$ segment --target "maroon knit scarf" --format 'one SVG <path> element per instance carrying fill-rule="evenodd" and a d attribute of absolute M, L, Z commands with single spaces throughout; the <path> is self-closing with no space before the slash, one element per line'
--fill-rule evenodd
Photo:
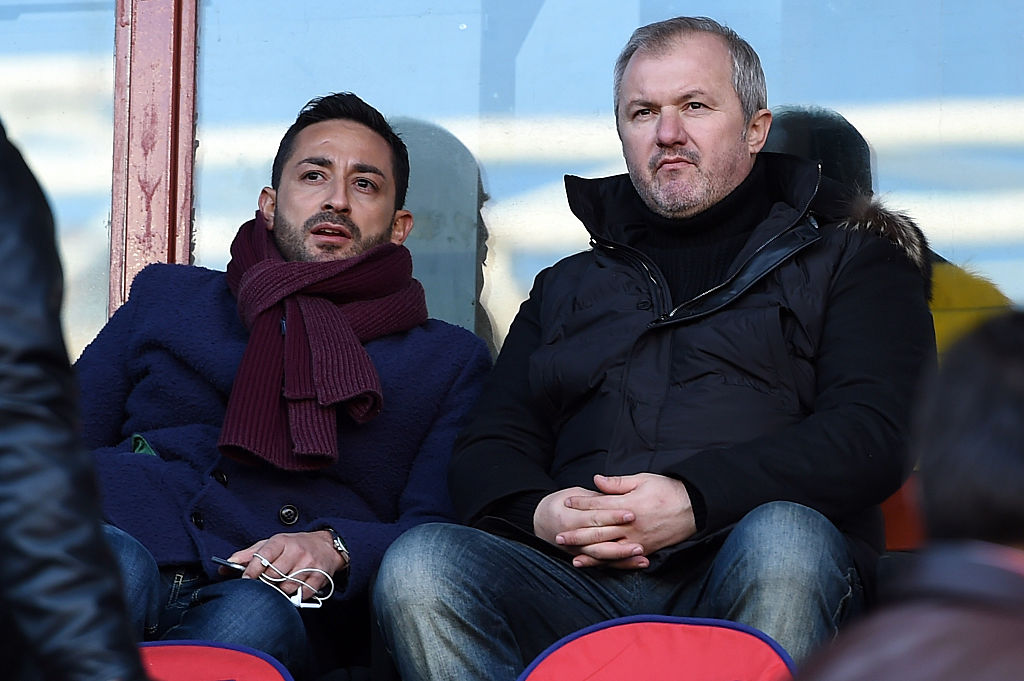
<path fill-rule="evenodd" d="M 336 406 L 342 404 L 354 421 L 365 424 L 381 411 L 382 401 L 379 377 L 362 343 L 381 336 L 408 330 L 426 321 L 427 313 L 423 288 L 412 276 L 411 254 L 405 247 L 387 243 L 350 259 L 328 262 L 288 262 L 283 259 L 259 211 L 255 219 L 242 225 L 231 246 L 226 280 L 238 303 L 239 315 L 251 333 L 232 387 L 218 444 L 223 454 L 242 460 L 261 459 L 286 470 L 312 470 L 332 465 L 338 458 Z"/>

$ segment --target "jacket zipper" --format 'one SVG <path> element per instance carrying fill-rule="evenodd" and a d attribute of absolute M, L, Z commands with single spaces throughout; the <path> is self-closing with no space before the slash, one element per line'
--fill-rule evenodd
<path fill-rule="evenodd" d="M 806 215 L 812 202 L 820 187 L 821 175 L 821 165 L 819 162 L 815 188 L 796 217 L 784 228 L 780 230 L 751 253 L 741 265 L 735 270 L 734 274 L 706 291 L 678 305 L 654 322 L 655 324 L 667 322 L 681 309 L 721 289 L 731 282 L 754 258 L 782 236 L 795 227 Z"/>
<path fill-rule="evenodd" d="M 618 244 L 600 237 L 592 236 L 591 241 L 592 246 L 608 252 L 614 257 L 618 257 L 625 261 L 648 279 L 653 293 L 655 311 L 659 319 L 669 314 L 670 296 L 664 277 L 653 263 L 641 252 L 629 246 Z"/>
<path fill-rule="evenodd" d="M 648 327 L 653 328 L 679 320 L 674 317 L 680 310 L 720 290 L 734 280 L 754 258 L 776 241 L 795 227 L 807 215 L 810 205 L 820 188 L 821 178 L 821 165 L 819 162 L 817 175 L 814 189 L 797 215 L 786 227 L 780 230 L 751 253 L 732 275 L 713 287 L 669 309 L 666 303 L 667 295 L 667 284 L 657 267 L 641 252 L 631 247 L 619 244 L 603 238 L 591 235 L 591 244 L 620 257 L 647 277 L 652 284 L 656 299 L 657 317 L 649 323 Z M 805 242 L 795 253 L 810 244 Z M 817 222 L 811 222 L 817 229 Z"/>

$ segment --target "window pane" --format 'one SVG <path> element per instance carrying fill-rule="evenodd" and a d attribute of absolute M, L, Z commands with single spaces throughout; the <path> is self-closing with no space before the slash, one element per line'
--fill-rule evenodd
<path fill-rule="evenodd" d="M 201 3 L 198 106 L 197 213 L 198 263 L 222 268 L 235 228 L 253 213 L 279 139 L 301 105 L 314 95 L 351 89 L 403 126 L 414 152 L 410 207 L 419 219 L 410 244 L 434 314 L 472 327 L 465 310 L 476 283 L 463 263 L 474 255 L 475 204 L 486 197 L 480 213 L 488 235 L 483 297 L 500 340 L 539 269 L 588 244 L 587 233 L 566 208 L 561 175 L 600 176 L 624 171 L 612 117 L 611 74 L 616 54 L 636 26 L 684 12 L 710 15 L 738 30 L 760 53 L 767 75 L 770 105 L 816 105 L 837 109 L 859 128 L 874 148 L 874 186 L 889 205 L 914 215 L 940 255 L 991 278 L 1016 302 L 1024 301 L 1024 242 L 1019 207 L 1024 205 L 1024 129 L 1012 122 L 1024 101 L 1024 4 L 1002 0 L 936 4 L 928 0 L 841 2 L 782 0 L 757 4 L 736 0 L 681 3 L 670 0 L 466 0 L 442 2 L 399 0 L 383 3 L 283 6 L 271 0 Z M 475 191 L 472 165 L 479 165 L 483 193 Z"/>
<path fill-rule="evenodd" d="M 17 145 L 46 191 L 55 219 L 65 275 L 64 325 L 69 352 L 74 359 L 106 320 L 108 281 L 108 234 L 111 196 L 114 2 L 49 2 L 39 1 L 0 2 L 0 114 L 9 137 Z"/>

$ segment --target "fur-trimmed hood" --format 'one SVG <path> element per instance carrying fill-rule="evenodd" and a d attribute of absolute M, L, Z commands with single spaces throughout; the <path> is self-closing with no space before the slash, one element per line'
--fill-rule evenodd
<path fill-rule="evenodd" d="M 847 188 L 823 176 L 819 190 L 811 206 L 811 211 L 842 229 L 870 232 L 887 239 L 901 249 L 920 272 L 924 281 L 927 295 L 931 298 L 932 263 L 934 256 L 922 231 L 911 216 L 904 212 L 888 208 L 873 194 L 851 194 Z"/>
<path fill-rule="evenodd" d="M 860 195 L 851 200 L 849 217 L 839 225 L 841 228 L 863 230 L 876 233 L 886 238 L 901 248 L 925 276 L 930 276 L 930 264 L 932 259 L 926 238 L 916 223 L 907 213 L 887 208 L 871 195 Z"/>

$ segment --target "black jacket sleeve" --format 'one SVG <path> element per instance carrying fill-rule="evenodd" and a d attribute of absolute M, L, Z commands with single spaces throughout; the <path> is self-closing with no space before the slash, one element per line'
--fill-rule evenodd
<path fill-rule="evenodd" d="M 51 681 L 145 679 L 124 611 L 115 564 L 101 535 L 95 483 L 88 460 L 75 435 L 72 376 L 61 331 L 59 313 L 62 294 L 62 277 L 55 246 L 52 217 L 41 189 L 0 126 L 0 558 L 0 658 L 6 678 L 23 678 L 19 670 L 30 670 Z"/>
<path fill-rule="evenodd" d="M 812 413 L 792 426 L 735 446 L 698 452 L 667 471 L 698 489 L 706 504 L 707 519 L 703 531 L 712 532 L 732 524 L 757 505 L 776 500 L 788 500 L 815 508 L 837 523 L 883 501 L 896 490 L 909 471 L 906 453 L 911 410 L 922 371 L 935 361 L 934 330 L 919 272 L 896 246 L 881 238 L 868 237 L 831 283 L 819 347 L 815 359 L 816 395 Z"/>
<path fill-rule="evenodd" d="M 521 306 L 477 403 L 467 419 L 468 424 L 456 440 L 449 470 L 449 488 L 458 517 L 471 525 L 485 515 L 499 517 L 532 533 L 532 512 L 541 497 L 561 488 L 548 474 L 554 449 L 554 434 L 551 416 L 544 413 L 532 395 L 528 378 L 530 357 L 541 341 L 538 309 L 542 298 L 545 270 L 538 275 L 529 298 Z"/>

